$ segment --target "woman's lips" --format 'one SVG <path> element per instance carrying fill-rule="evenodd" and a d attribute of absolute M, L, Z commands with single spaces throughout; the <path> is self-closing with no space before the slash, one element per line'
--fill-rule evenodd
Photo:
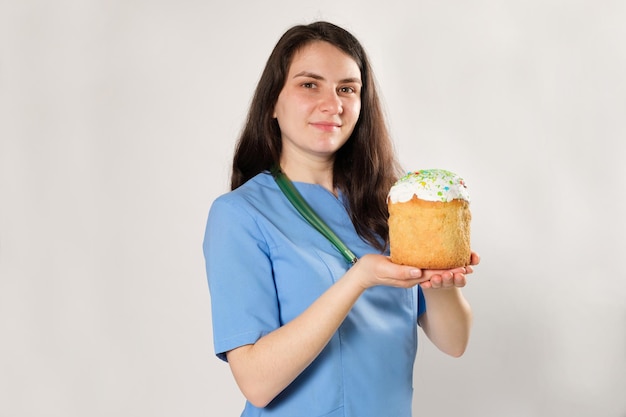
<path fill-rule="evenodd" d="M 327 122 L 321 121 L 319 122 L 311 122 L 311 125 L 321 130 L 326 131 L 333 131 L 339 129 L 341 126 L 341 124 L 334 122 Z"/>

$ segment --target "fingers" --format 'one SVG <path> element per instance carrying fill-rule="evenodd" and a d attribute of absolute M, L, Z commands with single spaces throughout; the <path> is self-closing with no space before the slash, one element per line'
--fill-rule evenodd
<path fill-rule="evenodd" d="M 402 266 L 391 264 L 395 267 L 388 270 L 386 274 L 380 277 L 381 279 L 386 281 L 388 285 L 405 288 L 409 288 L 424 282 L 428 279 L 424 275 L 422 270 L 414 267 Z"/>
<path fill-rule="evenodd" d="M 467 284 L 465 273 L 459 272 L 446 271 L 444 272 L 435 274 L 431 276 L 429 280 L 420 284 L 424 288 L 428 289 L 429 288 L 437 289 L 444 288 L 463 287 Z"/>
<path fill-rule="evenodd" d="M 422 278 L 423 274 L 422 270 L 418 268 L 410 266 L 395 264 L 388 258 L 379 257 L 374 259 L 381 262 L 377 263 L 374 272 L 381 278 L 404 279 L 417 279 Z"/>
<path fill-rule="evenodd" d="M 464 274 L 459 273 L 454 275 L 453 281 L 451 286 L 458 287 L 460 288 L 465 286 L 466 284 L 466 275 Z"/>
<path fill-rule="evenodd" d="M 354 271 L 359 270 L 359 276 L 364 288 L 381 285 L 405 288 L 409 288 L 427 280 L 422 270 L 414 267 L 392 263 L 389 258 L 379 255 L 374 255 L 370 254 L 362 257 L 353 268 Z"/>

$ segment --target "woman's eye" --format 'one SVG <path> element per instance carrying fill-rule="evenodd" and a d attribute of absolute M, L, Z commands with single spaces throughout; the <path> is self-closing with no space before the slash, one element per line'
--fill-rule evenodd
<path fill-rule="evenodd" d="M 349 87 L 345 86 L 347 87 L 342 87 L 340 88 L 340 92 L 345 93 L 354 93 L 355 91 L 355 89 L 351 87 Z"/>
<path fill-rule="evenodd" d="M 308 89 L 309 88 L 315 88 L 315 84 L 311 82 L 306 82 L 308 83 L 303 83 L 302 85 L 303 87 Z"/>

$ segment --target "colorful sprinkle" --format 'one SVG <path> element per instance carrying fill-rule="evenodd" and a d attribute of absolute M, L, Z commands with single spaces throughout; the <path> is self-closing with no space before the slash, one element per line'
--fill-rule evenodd
<path fill-rule="evenodd" d="M 423 200 L 448 202 L 457 199 L 462 199 L 470 202 L 469 195 L 465 181 L 454 173 L 446 170 L 438 169 L 427 169 L 413 172 L 409 172 L 397 181 L 391 189 L 389 193 L 389 199 L 393 202 L 406 202 L 413 198 L 414 195 Z"/>

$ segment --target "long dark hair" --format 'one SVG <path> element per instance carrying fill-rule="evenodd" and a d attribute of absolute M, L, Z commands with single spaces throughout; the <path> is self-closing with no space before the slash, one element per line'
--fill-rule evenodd
<path fill-rule="evenodd" d="M 254 94 L 245 125 L 236 146 L 232 168 L 231 189 L 235 189 L 259 173 L 268 170 L 275 164 L 279 163 L 282 146 L 280 129 L 273 113 L 279 95 L 285 83 L 293 56 L 298 50 L 315 41 L 322 41 L 330 43 L 354 59 L 360 69 L 362 85 L 361 94 L 361 109 L 358 121 L 349 139 L 335 154 L 333 174 L 334 186 L 342 190 L 348 199 L 350 216 L 357 232 L 363 239 L 382 252 L 388 245 L 387 205 L 386 197 L 390 188 L 401 173 L 387 127 L 369 61 L 365 51 L 356 38 L 344 29 L 327 22 L 316 22 L 311 24 L 294 26 L 282 36 L 269 57 Z"/>

